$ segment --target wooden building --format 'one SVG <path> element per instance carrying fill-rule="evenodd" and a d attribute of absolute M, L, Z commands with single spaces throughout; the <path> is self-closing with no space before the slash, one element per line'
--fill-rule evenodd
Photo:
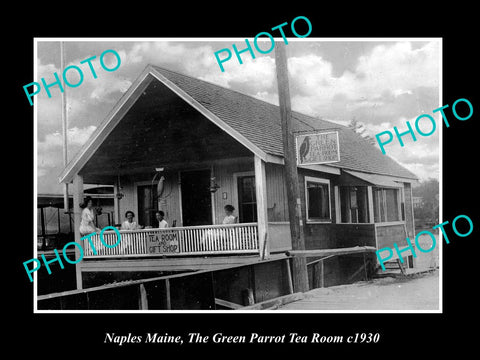
<path fill-rule="evenodd" d="M 120 279 L 134 278 L 133 273 L 153 277 L 159 273 L 205 269 L 219 264 L 240 263 L 246 259 L 279 257 L 291 248 L 284 174 L 282 140 L 279 110 L 276 106 L 235 91 L 149 64 L 126 92 L 60 176 L 60 183 L 73 183 L 76 241 L 84 245 L 84 259 L 77 264 L 77 288 L 97 284 L 92 280 L 102 274 L 108 279 L 113 280 L 112 274 L 121 274 Z M 306 249 L 325 249 L 368 245 L 380 248 L 405 243 L 405 236 L 414 236 L 414 226 L 411 185 L 417 177 L 348 128 L 293 111 L 294 131 L 303 132 L 333 129 L 339 133 L 340 162 L 321 165 L 305 165 L 298 168 Z M 96 256 L 88 243 L 80 240 L 79 227 L 84 184 L 90 183 L 114 185 L 115 224 L 121 223 L 127 209 L 136 213 L 136 221 L 147 227 L 143 230 L 122 231 L 121 244 L 113 249 L 102 246 L 98 235 L 92 238 L 98 252 Z M 236 224 L 223 225 L 224 207 L 228 203 L 235 207 Z M 352 268 L 352 262 L 332 259 L 331 272 L 340 273 Z M 154 216 L 157 209 L 164 210 L 169 229 L 159 229 Z M 105 232 L 106 241 L 116 242 L 115 232 Z M 161 194 L 157 193 L 159 178 L 162 182 Z M 333 275 L 331 284 L 341 280 Z"/>

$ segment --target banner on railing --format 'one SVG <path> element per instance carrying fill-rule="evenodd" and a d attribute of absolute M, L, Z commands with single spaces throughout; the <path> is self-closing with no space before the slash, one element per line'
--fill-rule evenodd
<path fill-rule="evenodd" d="M 162 230 L 161 232 L 154 234 L 148 234 L 148 252 L 151 254 L 180 253 L 179 245 L 178 232 L 166 230 Z"/>

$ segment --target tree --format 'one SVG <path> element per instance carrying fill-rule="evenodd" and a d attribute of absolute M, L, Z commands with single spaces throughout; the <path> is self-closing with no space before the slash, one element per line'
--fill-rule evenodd
<path fill-rule="evenodd" d="M 436 224 L 438 223 L 439 215 L 439 183 L 437 179 L 426 179 L 428 180 L 421 181 L 420 184 L 412 189 L 413 196 L 422 197 L 422 205 L 419 207 L 414 209 L 414 217 L 425 222 L 432 222 Z"/>
<path fill-rule="evenodd" d="M 358 134 L 364 139 L 372 145 L 375 145 L 376 141 L 375 140 L 368 132 L 366 128 L 364 123 L 360 122 L 358 122 L 354 116 L 348 125 L 348 127 Z"/>

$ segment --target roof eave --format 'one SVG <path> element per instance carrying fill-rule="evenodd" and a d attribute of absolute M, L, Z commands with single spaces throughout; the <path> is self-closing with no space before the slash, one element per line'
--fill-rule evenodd
<path fill-rule="evenodd" d="M 137 78 L 134 82 L 106 116 L 104 120 L 97 128 L 80 150 L 75 156 L 67 165 L 59 176 L 59 183 L 67 183 L 72 182 L 74 175 L 79 172 L 105 139 L 115 127 L 121 119 L 128 111 L 152 80 L 145 81 L 150 73 L 150 65 L 148 65 Z"/>

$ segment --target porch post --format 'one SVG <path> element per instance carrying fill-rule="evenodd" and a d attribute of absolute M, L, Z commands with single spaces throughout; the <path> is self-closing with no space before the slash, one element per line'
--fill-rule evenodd
<path fill-rule="evenodd" d="M 118 178 L 115 178 L 114 183 L 114 219 L 113 217 L 114 224 L 120 224 L 121 221 L 120 217 L 119 201 L 120 201 L 117 196 L 118 192 L 119 194 Z"/>
<path fill-rule="evenodd" d="M 265 162 L 259 157 L 256 154 L 254 157 L 255 179 L 257 213 L 258 233 L 260 257 L 263 259 L 269 258 L 270 246 L 269 248 L 268 229 L 267 195 L 266 190 L 266 181 Z"/>
<path fill-rule="evenodd" d="M 82 208 L 81 210 L 80 206 L 83 202 L 83 175 L 76 174 L 73 179 L 73 202 L 74 224 L 74 230 L 75 242 L 83 246 L 79 229 L 81 218 Z M 81 261 L 76 264 L 76 279 L 77 289 L 83 289 L 82 283 L 81 268 Z M 80 255 L 79 251 L 77 247 L 75 247 L 75 259 L 78 259 Z"/>
<path fill-rule="evenodd" d="M 339 191 L 339 186 L 334 186 L 334 190 L 335 208 L 335 223 L 337 224 L 341 223 L 341 207 Z"/>
<path fill-rule="evenodd" d="M 374 210 L 373 197 L 373 193 L 372 186 L 368 186 L 367 188 L 368 204 L 369 222 L 370 223 L 374 223 Z"/>

